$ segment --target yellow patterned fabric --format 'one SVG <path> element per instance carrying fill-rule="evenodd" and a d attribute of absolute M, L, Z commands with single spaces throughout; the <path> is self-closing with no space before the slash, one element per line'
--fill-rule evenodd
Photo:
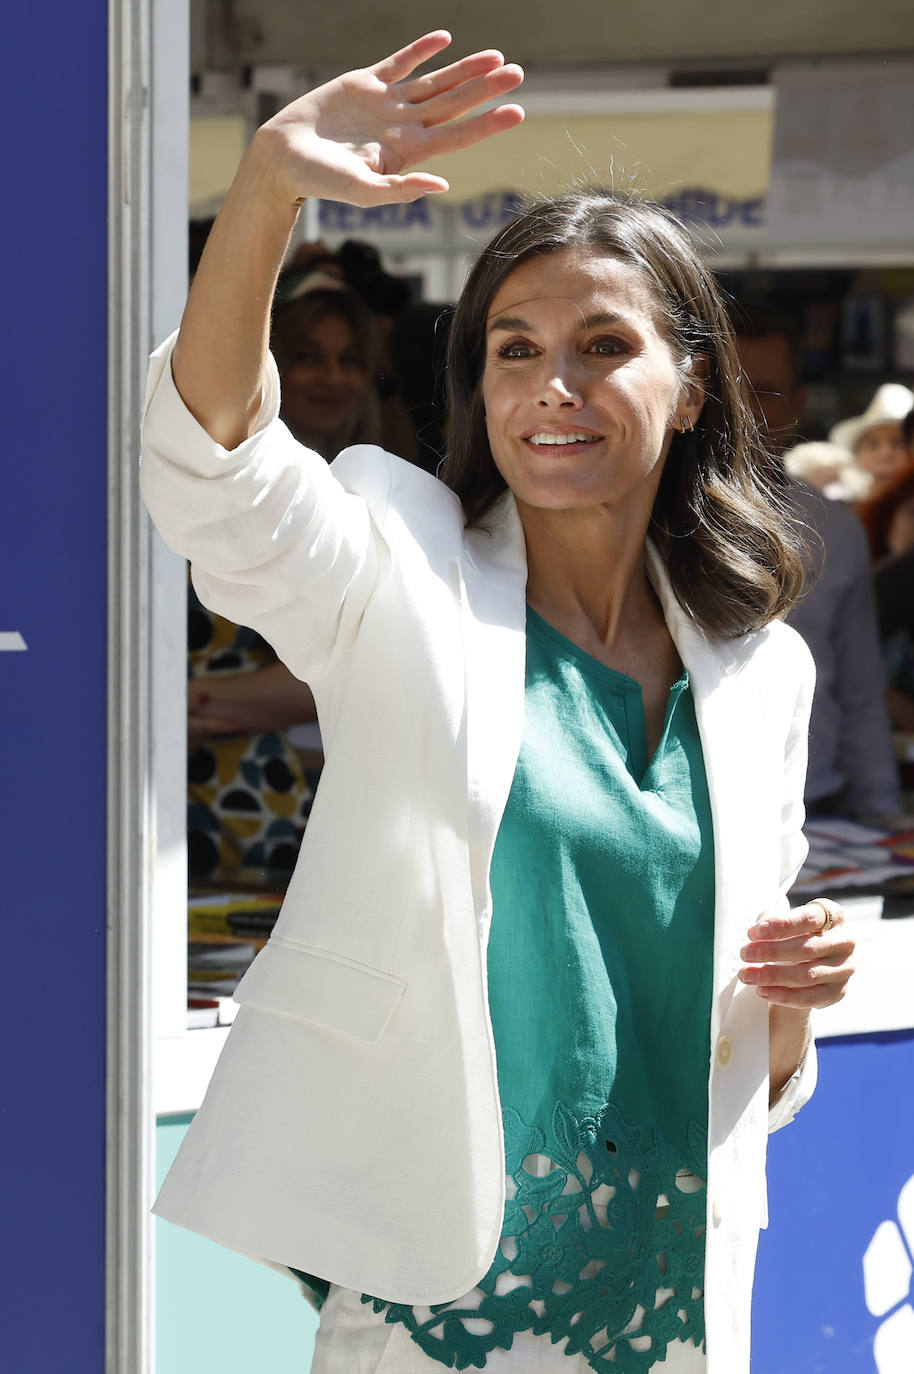
<path fill-rule="evenodd" d="M 222 879 L 242 868 L 290 871 L 294 866 L 313 796 L 313 788 L 284 732 L 273 731 L 261 734 L 212 738 L 188 755 L 188 847 L 190 876 Z M 188 674 L 192 678 L 255 672 L 275 662 L 275 653 L 261 636 L 209 611 L 201 604 L 188 578 Z"/>

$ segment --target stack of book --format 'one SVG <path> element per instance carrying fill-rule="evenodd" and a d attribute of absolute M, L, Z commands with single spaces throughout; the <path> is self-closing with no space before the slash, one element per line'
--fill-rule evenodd
<path fill-rule="evenodd" d="M 267 941 L 278 916 L 283 896 L 281 892 L 236 892 L 190 893 L 188 909 L 188 985 L 187 1024 L 190 1030 L 231 1024 L 238 1009 L 233 997 L 235 988 L 259 950 Z"/>
<path fill-rule="evenodd" d="M 914 831 L 892 833 L 838 818 L 810 818 L 804 831 L 810 847 L 808 856 L 794 888 L 797 897 L 815 891 L 830 894 L 848 890 L 894 896 L 910 895 L 914 903 Z"/>

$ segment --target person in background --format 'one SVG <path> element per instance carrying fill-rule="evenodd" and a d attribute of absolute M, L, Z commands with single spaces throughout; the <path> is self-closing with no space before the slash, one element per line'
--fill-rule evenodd
<path fill-rule="evenodd" d="M 913 465 L 900 473 L 877 495 L 862 503 L 859 512 L 868 536 L 873 559 L 876 597 L 887 683 L 887 701 L 891 724 L 896 731 L 914 732 L 914 469 Z"/>
<path fill-rule="evenodd" d="M 851 452 L 838 445 L 826 442 L 801 442 L 786 450 L 783 455 L 788 474 L 819 491 L 829 499 L 855 503 L 863 499 L 868 493 L 871 483 L 871 478 L 858 467 Z"/>
<path fill-rule="evenodd" d="M 188 853 L 190 878 L 227 882 L 256 870 L 280 878 L 293 868 L 313 797 L 314 775 L 305 769 L 297 747 L 297 727 L 316 723 L 316 707 L 309 687 L 290 672 L 260 635 L 206 609 L 189 583 L 188 782 Z M 282 382 L 282 418 L 296 438 L 329 460 L 348 444 L 380 440 L 379 404 L 373 381 L 377 356 L 377 336 L 370 310 L 344 283 L 341 270 L 323 245 L 305 245 L 306 253 L 281 279 L 274 305 L 271 339 Z M 320 740 L 308 738 L 312 755 Z"/>
<path fill-rule="evenodd" d="M 411 462 L 419 462 L 420 447 L 413 418 L 408 414 L 391 348 L 391 333 L 404 312 L 408 310 L 413 297 L 411 286 L 407 280 L 387 272 L 376 248 L 371 244 L 358 240 L 345 240 L 335 254 L 348 286 L 358 294 L 371 312 L 378 335 L 379 353 L 376 380 L 380 401 L 383 446 Z"/>
<path fill-rule="evenodd" d="M 909 388 L 898 383 L 885 383 L 878 388 L 863 414 L 840 421 L 829 431 L 829 440 L 850 449 L 858 466 L 872 478 L 871 495 L 875 496 L 910 463 L 910 456 L 901 424 L 914 406 L 914 395 Z"/>
<path fill-rule="evenodd" d="M 904 553 L 914 545 L 914 463 L 902 470 L 876 494 L 870 496 L 859 505 L 858 513 L 866 531 L 873 562 Z"/>
<path fill-rule="evenodd" d="M 854 512 L 838 501 L 830 500 L 805 483 L 794 480 L 791 497 L 798 517 L 811 531 L 817 577 L 787 619 L 807 642 L 816 664 L 816 685 L 810 725 L 806 804 L 809 814 L 834 814 L 894 827 L 903 808 L 885 698 L 885 679 L 874 606 L 870 561 L 864 531 Z M 774 447 L 782 451 L 798 427 L 807 394 L 799 376 L 795 325 L 790 316 L 759 305 L 737 317 L 737 349 L 759 420 Z"/>
<path fill-rule="evenodd" d="M 271 334 L 271 347 L 279 369 L 282 394 L 281 417 L 295 438 L 330 461 L 344 448 L 358 442 L 377 443 L 381 437 L 379 399 L 374 383 L 378 353 L 377 331 L 371 313 L 358 296 L 340 281 L 334 287 L 331 273 L 324 266 L 288 273 L 278 284 Z"/>

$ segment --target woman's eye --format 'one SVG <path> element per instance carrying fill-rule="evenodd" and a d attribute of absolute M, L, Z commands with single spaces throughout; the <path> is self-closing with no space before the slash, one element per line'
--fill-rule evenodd
<path fill-rule="evenodd" d="M 519 341 L 502 344 L 499 348 L 497 354 L 498 357 L 507 359 L 518 358 L 525 358 L 531 356 L 533 351 L 530 345 Z"/>
<path fill-rule="evenodd" d="M 623 342 L 616 338 L 602 337 L 592 341 L 588 350 L 601 356 L 614 356 L 625 351 L 625 346 Z"/>

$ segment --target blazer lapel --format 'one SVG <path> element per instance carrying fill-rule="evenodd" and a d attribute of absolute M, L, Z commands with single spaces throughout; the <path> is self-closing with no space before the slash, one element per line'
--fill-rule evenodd
<path fill-rule="evenodd" d="M 651 581 L 661 601 L 668 627 L 690 677 L 710 797 L 714 836 L 715 899 L 712 1037 L 716 1035 L 734 994 L 743 986 L 735 979 L 746 930 L 759 913 L 759 903 L 768 899 L 767 889 L 758 873 L 758 855 L 769 851 L 771 817 L 780 815 L 779 802 L 770 796 L 767 781 L 772 771 L 771 760 L 765 758 L 764 710 L 757 684 L 733 646 L 724 640 L 710 640 L 680 606 L 673 593 L 665 567 L 654 546 L 648 544 L 648 567 Z"/>
<path fill-rule="evenodd" d="M 487 941 L 490 918 L 489 869 L 497 833 L 512 784 L 523 732 L 526 636 L 526 551 L 522 528 L 512 495 L 505 493 L 488 519 L 486 530 L 468 530 L 461 593 L 466 670 L 466 737 L 468 792 L 468 833 L 474 906 L 483 944 Z"/>

